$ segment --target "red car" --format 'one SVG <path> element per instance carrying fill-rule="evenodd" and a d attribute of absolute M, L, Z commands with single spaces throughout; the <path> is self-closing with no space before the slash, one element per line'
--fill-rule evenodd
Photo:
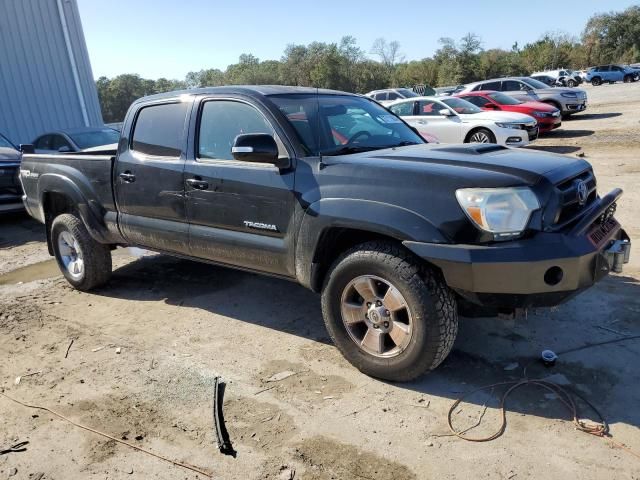
<path fill-rule="evenodd" d="M 540 133 L 548 132 L 561 126 L 561 112 L 557 108 L 545 103 L 533 101 L 523 102 L 500 92 L 490 91 L 476 91 L 455 95 L 472 103 L 482 109 L 490 111 L 505 111 L 521 113 L 529 115 L 536 119 L 538 123 Z"/>

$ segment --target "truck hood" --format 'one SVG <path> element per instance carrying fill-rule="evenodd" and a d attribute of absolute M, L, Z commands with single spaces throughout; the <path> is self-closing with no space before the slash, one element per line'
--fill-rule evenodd
<path fill-rule="evenodd" d="M 481 113 L 471 114 L 459 114 L 462 119 L 469 122 L 480 121 L 505 122 L 519 122 L 528 123 L 535 119 L 528 115 L 516 112 L 498 111 L 482 111 Z"/>
<path fill-rule="evenodd" d="M 334 157 L 325 157 L 324 161 L 327 165 L 340 164 L 366 165 L 374 172 L 379 169 L 388 172 L 395 170 L 409 170 L 417 174 L 423 173 L 446 178 L 446 182 L 456 179 L 472 186 L 483 187 L 515 185 L 535 185 L 543 176 L 553 183 L 590 168 L 590 164 L 584 160 L 561 155 L 531 150 L 513 149 L 496 145 L 474 144 L 451 144 L 443 145 L 424 144 Z"/>

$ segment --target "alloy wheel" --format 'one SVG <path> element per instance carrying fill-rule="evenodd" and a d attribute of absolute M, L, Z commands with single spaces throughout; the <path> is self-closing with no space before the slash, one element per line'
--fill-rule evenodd
<path fill-rule="evenodd" d="M 470 138 L 470 142 L 473 143 L 491 143 L 491 141 L 488 135 L 484 132 L 479 131 L 481 132 L 475 132 Z"/>
<path fill-rule="evenodd" d="M 379 277 L 368 275 L 364 275 L 355 278 L 344 288 L 341 300 L 341 314 L 344 325 L 350 337 L 363 351 L 374 356 L 387 358 L 394 357 L 402 353 L 410 343 L 414 331 L 412 316 L 407 302 L 398 289 L 390 282 Z"/>
<path fill-rule="evenodd" d="M 83 254 L 77 241 L 69 231 L 62 231 L 58 237 L 58 250 L 62 264 L 72 278 L 76 280 L 80 279 L 84 273 L 84 261 Z"/>

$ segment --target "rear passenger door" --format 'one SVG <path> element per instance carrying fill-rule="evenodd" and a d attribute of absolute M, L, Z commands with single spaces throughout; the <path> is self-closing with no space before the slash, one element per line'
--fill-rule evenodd
<path fill-rule="evenodd" d="M 189 237 L 191 255 L 221 263 L 292 277 L 294 273 L 293 255 L 294 247 L 293 213 L 296 200 L 294 194 L 294 168 L 279 170 L 276 165 L 234 160 L 231 150 L 237 135 L 252 133 L 266 133 L 272 135 L 279 147 L 281 157 L 290 157 L 288 151 L 281 139 L 284 138 L 267 109 L 242 97 L 211 97 L 202 99 L 197 107 L 198 113 L 191 121 L 190 138 L 196 139 L 185 168 L 185 184 L 187 217 L 190 224 Z"/>
<path fill-rule="evenodd" d="M 185 211 L 184 172 L 185 159 L 187 118 L 192 106 L 192 96 L 187 99 L 173 99 L 157 103 L 142 104 L 125 123 L 123 132 L 129 132 L 128 136 L 121 138 L 117 163 L 114 172 L 114 185 L 119 214 L 120 229 L 129 243 L 158 250 L 188 254 L 188 228 Z"/>

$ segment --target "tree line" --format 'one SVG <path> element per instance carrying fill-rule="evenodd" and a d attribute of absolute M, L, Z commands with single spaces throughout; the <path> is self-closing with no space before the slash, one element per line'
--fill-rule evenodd
<path fill-rule="evenodd" d="M 640 62 L 640 6 L 632 6 L 623 11 L 597 14 L 589 19 L 580 38 L 559 32 L 546 33 L 538 40 L 520 47 L 516 41 L 510 50 L 496 48 L 484 49 L 481 38 L 472 32 L 459 39 L 439 38 L 439 47 L 433 55 L 419 60 L 405 61 L 399 42 L 378 38 L 368 51 L 363 50 L 353 36 L 345 36 L 337 43 L 313 42 L 307 45 L 289 44 L 279 60 L 261 60 L 250 53 L 240 55 L 238 63 L 230 65 L 224 71 L 219 69 L 205 69 L 187 74 L 184 80 L 145 79 L 136 74 L 123 74 L 113 78 L 101 77 L 96 82 L 104 120 L 108 123 L 122 121 L 129 106 L 135 99 L 151 94 L 194 87 L 248 84 L 273 84 L 310 86 L 362 93 L 381 88 L 422 84 L 433 86 L 457 85 L 493 77 L 530 74 L 534 71 L 557 68 L 579 69 L 598 64 Z"/>

